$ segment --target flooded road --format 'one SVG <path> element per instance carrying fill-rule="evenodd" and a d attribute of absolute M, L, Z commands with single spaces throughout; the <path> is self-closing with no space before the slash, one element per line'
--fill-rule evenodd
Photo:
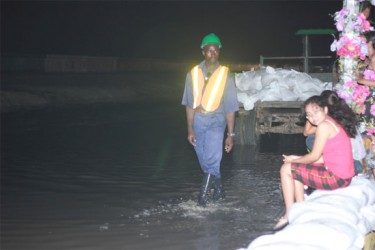
<path fill-rule="evenodd" d="M 206 209 L 195 207 L 202 175 L 193 149 L 186 141 L 185 109 L 178 103 L 134 104 L 82 105 L 3 113 L 1 119 L 1 249 L 74 249 L 78 250 L 115 249 L 235 249 L 247 246 L 251 240 L 264 233 L 268 233 L 282 212 L 282 202 L 279 189 L 279 168 L 282 163 L 281 153 L 304 153 L 303 136 L 263 136 L 260 147 L 236 145 L 232 153 L 224 155 L 222 163 L 222 178 L 227 197 L 222 203 L 208 205 Z"/>

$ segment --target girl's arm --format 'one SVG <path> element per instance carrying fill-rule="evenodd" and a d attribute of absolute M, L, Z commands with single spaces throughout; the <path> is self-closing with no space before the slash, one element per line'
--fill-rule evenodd
<path fill-rule="evenodd" d="M 358 69 L 356 72 L 357 83 L 364 85 L 366 85 L 370 87 L 375 87 L 375 82 L 374 80 L 370 80 L 364 79 L 363 75 L 359 73 Z"/>
<path fill-rule="evenodd" d="M 358 77 L 357 82 L 360 84 L 366 85 L 370 87 L 375 87 L 375 81 L 371 80 L 367 80 L 363 78 L 359 78 Z"/>
<path fill-rule="evenodd" d="M 322 153 L 325 145 L 330 135 L 331 131 L 331 125 L 327 122 L 323 122 L 317 126 L 313 148 L 311 152 L 301 157 L 299 157 L 292 155 L 288 156 L 284 155 L 284 162 L 292 162 L 297 163 L 308 164 L 316 162 L 321 162 Z"/>
<path fill-rule="evenodd" d="M 316 130 L 317 127 L 315 125 L 311 124 L 311 122 L 307 120 L 306 119 L 305 127 L 304 125 L 304 130 L 303 132 L 304 136 L 309 136 L 307 135 L 315 134 Z"/>

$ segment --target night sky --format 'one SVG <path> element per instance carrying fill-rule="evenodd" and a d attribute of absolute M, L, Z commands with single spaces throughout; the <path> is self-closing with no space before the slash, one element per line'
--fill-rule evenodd
<path fill-rule="evenodd" d="M 146 58 L 184 60 L 195 60 L 200 57 L 199 45 L 204 35 L 213 32 L 221 38 L 223 45 L 221 59 L 230 62 L 258 62 L 261 54 L 265 56 L 302 56 L 302 46 L 301 37 L 294 34 L 299 29 L 327 28 L 335 29 L 332 14 L 342 8 L 342 1 L 266 1 L 175 1 L 1 1 L 1 51 L 3 55 L 34 55 L 57 54 L 124 57 L 129 58 Z M 311 41 L 313 55 L 334 55 L 328 48 L 334 37 L 328 35 L 314 37 Z"/>

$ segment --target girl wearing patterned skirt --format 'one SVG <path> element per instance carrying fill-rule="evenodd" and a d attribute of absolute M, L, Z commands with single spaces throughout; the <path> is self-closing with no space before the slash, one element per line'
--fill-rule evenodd
<path fill-rule="evenodd" d="M 283 164 L 280 171 L 282 191 L 285 204 L 286 213 L 275 226 L 273 230 L 279 230 L 285 227 L 288 223 L 287 213 L 290 207 L 296 202 L 304 200 L 304 184 L 315 189 L 331 190 L 345 187 L 349 185 L 353 176 L 355 175 L 351 143 L 350 138 L 354 138 L 357 132 L 356 127 L 358 122 L 355 114 L 349 106 L 334 92 L 327 99 L 320 96 L 313 96 L 305 101 L 304 106 L 306 117 L 313 125 L 317 126 L 315 137 L 315 141 L 311 152 L 303 156 L 289 155 L 283 155 Z"/>

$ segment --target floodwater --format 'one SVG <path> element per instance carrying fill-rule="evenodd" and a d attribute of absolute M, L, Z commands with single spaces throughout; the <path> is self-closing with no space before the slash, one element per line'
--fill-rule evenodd
<path fill-rule="evenodd" d="M 260 147 L 235 145 L 233 152 L 224 155 L 222 163 L 222 175 L 227 197 L 224 201 L 200 209 L 195 205 L 202 176 L 193 148 L 187 143 L 184 107 L 177 103 L 83 105 L 26 110 L 2 114 L 1 139 L 1 249 L 33 249 L 44 250 L 73 249 L 77 250 L 116 249 L 234 249 L 245 247 L 255 238 L 270 231 L 278 217 L 284 212 L 279 187 L 279 169 L 282 163 L 281 153 L 304 153 L 303 136 L 263 135 Z"/>

